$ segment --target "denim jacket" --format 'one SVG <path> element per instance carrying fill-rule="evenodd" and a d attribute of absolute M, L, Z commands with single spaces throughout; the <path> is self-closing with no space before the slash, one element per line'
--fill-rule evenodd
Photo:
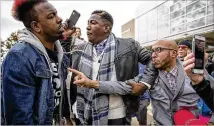
<path fill-rule="evenodd" d="M 37 37 L 35 36 L 29 31 L 25 29 L 25 30 L 20 31 L 19 42 L 11 48 L 3 62 L 2 69 L 2 97 L 3 105 L 1 109 L 4 114 L 6 118 L 6 124 L 11 125 L 19 124 L 36 125 L 50 125 L 52 124 L 54 108 L 54 95 L 52 83 L 52 71 L 50 65 L 49 58 L 46 51 L 44 47 Z M 67 100 L 67 96 L 65 82 L 66 77 L 67 73 L 67 69 L 69 66 L 69 60 L 67 57 L 63 56 L 63 52 L 59 41 L 56 41 L 55 44 L 59 53 L 58 55 L 59 65 L 59 74 L 61 82 L 61 94 L 60 112 L 61 118 L 68 114 L 68 109 L 65 105 Z"/>

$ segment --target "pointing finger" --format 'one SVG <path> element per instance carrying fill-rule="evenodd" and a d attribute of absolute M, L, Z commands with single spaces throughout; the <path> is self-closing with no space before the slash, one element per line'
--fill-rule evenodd
<path fill-rule="evenodd" d="M 79 71 L 74 69 L 68 68 L 69 71 L 72 72 L 77 75 L 82 75 L 83 73 Z"/>

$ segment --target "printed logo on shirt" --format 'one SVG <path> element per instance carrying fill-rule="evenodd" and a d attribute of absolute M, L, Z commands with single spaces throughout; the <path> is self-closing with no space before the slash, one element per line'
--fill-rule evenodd
<path fill-rule="evenodd" d="M 60 102 L 61 95 L 60 80 L 58 70 L 58 63 L 51 63 L 51 66 L 53 70 L 52 82 L 55 96 L 54 97 L 55 103 L 55 107 L 58 106 L 59 106 Z"/>

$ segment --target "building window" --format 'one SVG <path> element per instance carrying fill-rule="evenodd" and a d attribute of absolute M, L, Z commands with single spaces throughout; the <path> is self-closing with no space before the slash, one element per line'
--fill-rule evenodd
<path fill-rule="evenodd" d="M 169 1 L 171 0 L 167 1 L 158 7 L 158 12 L 161 12 L 158 14 L 162 14 L 160 13 L 165 14 L 169 13 L 169 7 L 173 5 L 173 1 Z M 163 10 L 164 10 L 163 13 L 160 11 Z"/>
<path fill-rule="evenodd" d="M 182 9 L 181 9 L 170 14 L 170 19 L 173 19 L 177 17 L 181 16 L 185 14 L 185 8 L 184 8 Z"/>
<path fill-rule="evenodd" d="M 206 6 L 206 1 L 204 0 L 200 0 L 202 1 L 198 1 L 191 4 L 186 7 L 186 13 L 188 13 L 203 7 Z"/>
<path fill-rule="evenodd" d="M 155 9 L 151 11 L 148 13 L 148 20 L 149 24 L 148 22 L 148 28 L 156 27 L 157 25 L 157 9 Z"/>
<path fill-rule="evenodd" d="M 214 3 L 214 0 L 208 0 L 208 5 Z"/>
<path fill-rule="evenodd" d="M 158 25 L 165 23 L 169 21 L 169 15 L 162 15 L 164 16 L 159 17 L 158 21 Z"/>
<path fill-rule="evenodd" d="M 186 18 L 187 16 L 187 22 L 200 18 L 205 16 L 206 14 L 206 9 L 204 6 L 204 8 L 197 10 L 188 14 L 187 14 Z"/>
<path fill-rule="evenodd" d="M 156 40 L 157 38 L 157 27 L 155 27 L 153 28 L 148 30 L 148 41 Z"/>
<path fill-rule="evenodd" d="M 139 38 L 140 42 L 146 42 L 151 41 L 169 36 L 169 35 L 173 35 L 181 33 L 205 26 L 206 25 L 214 24 L 214 0 L 168 0 L 156 8 L 155 8 L 149 12 L 138 18 L 139 24 L 138 30 Z"/>
<path fill-rule="evenodd" d="M 155 8 L 155 9 L 149 12 L 148 15 L 148 41 L 155 40 L 157 39 L 157 8 Z"/>
<path fill-rule="evenodd" d="M 170 7 L 170 12 L 173 12 L 178 10 L 184 7 L 185 5 L 185 1 L 180 1 L 174 5 Z"/>
<path fill-rule="evenodd" d="M 172 0 L 174 5 L 176 3 L 179 1 L 182 1 L 180 0 Z M 181 0 L 183 1 L 185 0 Z"/>
<path fill-rule="evenodd" d="M 139 20 L 138 22 L 139 18 L 136 18 L 135 21 L 135 40 L 139 41 L 139 28 L 140 24 L 139 26 Z"/>
<path fill-rule="evenodd" d="M 148 30 L 147 26 L 148 28 L 147 19 L 147 14 L 145 14 L 140 17 L 139 18 L 139 31 L 138 35 L 139 39 L 140 42 L 144 43 L 148 41 L 147 38 L 147 28 Z"/>
<path fill-rule="evenodd" d="M 158 38 L 162 38 L 169 35 L 169 23 L 165 23 L 165 24 L 158 26 Z"/>
<path fill-rule="evenodd" d="M 187 0 L 186 2 L 186 6 L 187 5 L 191 3 L 197 1 L 195 0 Z"/>
<path fill-rule="evenodd" d="M 171 28 L 170 32 L 171 34 L 175 34 L 186 31 L 186 24 L 184 24 Z"/>
<path fill-rule="evenodd" d="M 147 32 L 145 31 L 139 31 L 139 42 L 142 43 L 146 43 L 148 41 L 147 38 Z"/>
<path fill-rule="evenodd" d="M 158 22 L 157 20 L 158 24 L 159 25 L 165 23 L 169 21 L 169 9 L 172 4 L 173 6 L 173 1 L 166 1 L 166 2 L 159 6 L 157 10 L 158 12 Z"/>
<path fill-rule="evenodd" d="M 195 28 L 200 27 L 205 25 L 205 18 L 200 18 L 202 19 L 198 19 L 191 22 L 187 23 L 187 30 L 190 30 Z"/>
<path fill-rule="evenodd" d="M 214 4 L 212 4 L 207 7 L 208 11 L 207 13 L 208 15 L 214 13 Z"/>
<path fill-rule="evenodd" d="M 207 25 L 213 24 L 214 22 L 214 14 L 210 15 L 208 15 L 207 18 Z"/>
<path fill-rule="evenodd" d="M 163 9 L 158 9 L 158 17 L 160 17 L 161 16 L 169 13 L 169 8 L 165 8 Z"/>
<path fill-rule="evenodd" d="M 171 21 L 171 27 L 174 27 L 178 25 L 186 22 L 186 17 L 184 16 L 177 18 Z"/>

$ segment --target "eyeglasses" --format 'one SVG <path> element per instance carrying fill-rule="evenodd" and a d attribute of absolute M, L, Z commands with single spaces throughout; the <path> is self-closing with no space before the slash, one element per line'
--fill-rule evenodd
<path fill-rule="evenodd" d="M 179 50 L 180 48 L 183 49 L 188 48 L 188 46 L 184 45 L 179 45 L 178 48 Z"/>
<path fill-rule="evenodd" d="M 155 53 L 156 55 L 163 51 L 164 50 L 176 50 L 174 49 L 166 48 L 160 47 L 156 47 L 158 48 L 151 49 L 152 53 Z"/>

